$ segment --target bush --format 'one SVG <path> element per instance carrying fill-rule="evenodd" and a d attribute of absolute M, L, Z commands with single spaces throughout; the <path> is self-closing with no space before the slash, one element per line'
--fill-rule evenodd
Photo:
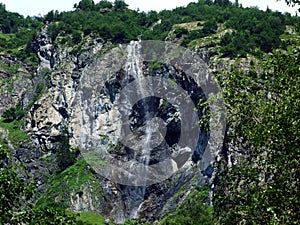
<path fill-rule="evenodd" d="M 206 203 L 205 202 L 208 196 L 209 190 L 203 187 L 196 187 L 187 197 L 181 205 L 180 204 L 172 214 L 172 212 L 166 217 L 162 220 L 161 225 L 185 225 L 187 224 L 192 225 L 209 225 L 213 224 L 213 208 Z"/>
<path fill-rule="evenodd" d="M 61 132 L 60 137 L 58 144 L 58 149 L 56 155 L 57 162 L 59 169 L 58 173 L 63 171 L 70 166 L 73 165 L 76 160 L 76 156 L 75 153 L 71 152 L 71 150 L 69 142 L 69 135 L 68 128 L 65 126 L 61 128 Z"/>
<path fill-rule="evenodd" d="M 77 31 L 73 31 L 72 36 L 72 41 L 74 45 L 75 43 L 75 45 L 80 43 L 82 39 L 81 32 Z"/>
<path fill-rule="evenodd" d="M 115 9 L 118 10 L 127 9 L 128 5 L 126 4 L 124 0 L 115 0 L 114 5 Z"/>
<path fill-rule="evenodd" d="M 106 8 L 111 9 L 112 7 L 112 3 L 106 0 L 102 0 L 96 5 L 101 9 L 105 9 Z"/>
<path fill-rule="evenodd" d="M 174 33 L 176 36 L 176 38 L 180 38 L 184 35 L 188 34 L 188 30 L 184 28 L 177 28 L 174 32 Z"/>
<path fill-rule="evenodd" d="M 15 120 L 19 120 L 24 117 L 25 113 L 25 110 L 20 106 L 22 105 L 18 104 L 14 107 L 11 107 L 4 111 L 2 116 L 5 120 L 5 122 L 11 122 Z"/>
<path fill-rule="evenodd" d="M 204 35 L 207 35 L 216 33 L 218 26 L 215 20 L 208 20 L 210 21 L 206 21 L 204 24 L 202 31 Z"/>
<path fill-rule="evenodd" d="M 54 205 L 40 208 L 36 207 L 31 203 L 31 199 L 33 196 L 35 191 L 35 187 L 34 183 L 30 183 L 23 178 L 21 178 L 19 172 L 23 170 L 20 166 L 14 165 L 11 154 L 8 150 L 6 146 L 0 145 L 0 224 L 32 224 L 48 225 L 65 224 L 67 225 L 84 224 L 77 221 L 75 214 L 68 214 L 64 209 Z"/>
<path fill-rule="evenodd" d="M 267 54 L 261 69 L 265 72 L 256 77 L 252 73 L 246 74 L 238 71 L 226 72 L 226 80 L 223 73 L 218 74 L 220 84 L 223 88 L 223 94 L 227 108 L 228 118 L 228 127 L 226 137 L 225 153 L 229 150 L 232 158 L 235 162 L 229 167 L 225 159 L 219 166 L 220 171 L 217 190 L 215 191 L 214 202 L 216 215 L 220 220 L 220 224 L 299 224 L 300 201 L 299 194 L 299 181 L 300 167 L 299 163 L 300 153 L 300 123 L 299 116 L 300 96 L 299 87 L 300 77 L 294 74 L 299 74 L 300 57 L 296 49 L 290 53 L 275 51 L 271 56 Z"/>

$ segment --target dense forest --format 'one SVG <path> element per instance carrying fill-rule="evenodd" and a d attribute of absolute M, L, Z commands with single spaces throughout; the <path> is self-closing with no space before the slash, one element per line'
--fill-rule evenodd
<path fill-rule="evenodd" d="M 232 34 L 225 35 L 221 40 L 221 51 L 224 56 L 245 56 L 246 52 L 259 56 L 264 52 L 267 53 L 279 47 L 286 48 L 280 39 L 280 35 L 284 33 L 286 25 L 295 25 L 299 32 L 299 21 L 298 17 L 293 17 L 289 14 L 282 14 L 279 12 L 273 12 L 268 9 L 264 12 L 255 8 L 250 8 L 242 9 L 238 2 L 232 3 L 229 1 L 200 1 L 197 3 L 191 3 L 186 7 L 180 7 L 171 11 L 165 10 L 159 12 L 151 11 L 147 13 L 130 10 L 125 2 L 121 1 L 117 1 L 113 4 L 108 1 L 101 1 L 96 4 L 92 1 L 86 0 L 74 5 L 76 11 L 70 12 L 65 12 L 51 11 L 42 18 L 36 17 L 29 17 L 25 18 L 17 13 L 10 13 L 5 10 L 5 5 L 1 4 L 1 30 L 3 35 L 1 37 L 1 50 L 7 50 L 9 54 L 14 54 L 22 59 L 31 58 L 34 60 L 31 55 L 34 50 L 32 44 L 32 40 L 35 34 L 44 23 L 50 23 L 50 33 L 54 42 L 58 35 L 65 37 L 60 41 L 65 42 L 69 41 L 69 44 L 80 44 L 82 37 L 86 36 L 93 33 L 108 41 L 115 43 L 125 43 L 140 37 L 144 40 L 164 40 L 175 24 L 186 23 L 193 21 L 206 21 L 201 29 L 189 31 L 184 28 L 178 28 L 175 32 L 177 37 L 185 36 L 182 45 L 187 46 L 193 40 L 204 37 L 217 32 L 217 24 L 220 23 L 233 30 Z M 162 21 L 151 29 L 148 29 L 157 21 Z"/>
<path fill-rule="evenodd" d="M 223 95 L 227 112 L 227 125 L 223 149 L 224 154 L 216 166 L 218 174 L 213 188 L 198 187 L 175 209 L 157 223 L 166 225 L 177 224 L 299 224 L 300 200 L 299 188 L 300 166 L 300 66 L 300 18 L 286 13 L 275 12 L 269 9 L 262 11 L 257 8 L 243 8 L 238 1 L 232 2 L 228 0 L 204 0 L 171 10 L 142 12 L 129 9 L 125 1 L 117 0 L 113 2 L 102 0 L 96 3 L 92 0 L 82 0 L 69 12 L 51 11 L 42 17 L 26 17 L 6 10 L 5 5 L 0 2 L 0 55 L 9 55 L 37 69 L 39 60 L 35 44 L 37 36 L 43 27 L 47 24 L 50 39 L 56 45 L 65 45 L 73 48 L 72 54 L 79 55 L 86 40 L 91 35 L 101 38 L 104 43 L 109 43 L 113 46 L 128 43 L 132 40 L 167 40 L 172 33 L 175 41 L 184 47 L 195 50 L 200 42 L 206 38 L 216 39 L 202 46 L 212 56 L 216 56 L 220 59 L 237 61 L 250 58 L 249 70 L 244 70 L 233 67 L 227 70 L 214 70 L 214 74 L 219 82 Z M 104 224 L 104 219 L 99 215 L 92 214 L 87 215 L 71 212 L 55 202 L 36 201 L 36 193 L 34 181 L 16 175 L 21 171 L 26 174 L 23 163 L 14 158 L 7 141 L 0 139 L 0 224 Z M 24 107 L 19 103 L 7 109 L 1 114 L 0 127 L 9 131 L 16 147 L 22 147 L 22 140 L 30 138 L 22 131 L 27 114 L 34 104 L 46 91 L 46 86 L 37 86 L 35 96 L 30 104 Z M 52 179 L 59 179 L 70 174 L 75 167 L 84 170 L 89 166 L 84 164 L 82 169 L 79 165 L 80 155 L 77 151 L 70 152 L 68 129 L 62 128 L 56 154 L 58 168 Z M 124 224 L 148 224 L 147 221 L 131 220 Z M 0 64 L 0 66 L 14 72 L 14 67 Z M 208 199 L 209 191 L 213 191 L 212 203 Z M 286 3 L 299 5 L 299 1 L 286 1 Z M 195 22 L 195 28 L 191 29 L 187 25 Z M 222 35 L 218 35 L 221 29 L 227 31 Z M 84 216 L 92 218 L 87 220 Z"/>

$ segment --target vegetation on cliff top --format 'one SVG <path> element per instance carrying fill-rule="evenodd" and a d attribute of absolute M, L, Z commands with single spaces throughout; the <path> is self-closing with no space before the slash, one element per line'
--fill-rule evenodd
<path fill-rule="evenodd" d="M 17 13 L 12 13 L 5 10 L 5 5 L 0 5 L 1 16 L 0 21 L 0 28 L 2 33 L 0 36 L 0 52 L 7 53 L 15 55 L 21 59 L 33 62 L 37 62 L 33 40 L 36 34 L 44 24 L 49 24 L 49 33 L 53 42 L 60 35 L 63 41 L 73 45 L 81 42 L 83 37 L 92 33 L 98 35 L 105 40 L 117 43 L 129 42 L 131 40 L 140 38 L 148 40 L 164 40 L 167 36 L 174 25 L 194 21 L 205 21 L 204 26 L 200 29 L 190 31 L 185 29 L 176 30 L 176 36 L 184 38 L 183 45 L 187 45 L 191 40 L 202 38 L 217 31 L 217 24 L 225 24 L 226 27 L 234 32 L 223 37 L 221 43 L 222 47 L 221 52 L 226 56 L 230 56 L 234 57 L 238 55 L 243 56 L 247 53 L 261 55 L 261 52 L 270 52 L 274 49 L 281 47 L 286 48 L 282 42 L 280 35 L 283 34 L 287 25 L 291 25 L 296 27 L 298 32 L 300 28 L 299 17 L 294 17 L 287 13 L 283 14 L 269 10 L 264 12 L 255 8 L 243 8 L 237 3 L 232 3 L 226 0 L 218 1 L 211 1 L 201 0 L 196 3 L 191 3 L 186 7 L 179 7 L 173 10 L 164 10 L 158 13 L 152 10 L 148 13 L 130 10 L 124 1 L 117 0 L 113 3 L 103 0 L 96 4 L 91 0 L 83 0 L 74 5 L 74 11 L 66 12 L 51 11 L 43 17 L 29 17 L 25 18 Z"/>

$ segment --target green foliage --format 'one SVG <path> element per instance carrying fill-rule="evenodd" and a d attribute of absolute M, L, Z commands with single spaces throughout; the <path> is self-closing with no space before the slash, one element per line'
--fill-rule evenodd
<path fill-rule="evenodd" d="M 59 13 L 56 9 L 56 11 L 53 10 L 49 12 L 45 15 L 44 20 L 44 22 L 52 22 L 58 19 L 59 15 Z"/>
<path fill-rule="evenodd" d="M 196 39 L 199 39 L 215 33 L 217 32 L 218 25 L 217 24 L 215 19 L 212 19 L 207 21 L 203 24 L 203 28 L 201 29 L 193 30 L 189 32 L 188 32 L 186 36 L 181 44 L 186 47 L 187 47 L 190 42 Z"/>
<path fill-rule="evenodd" d="M 174 212 L 172 212 L 162 220 L 160 224 L 165 225 L 185 225 L 187 224 L 192 225 L 196 225 L 200 224 L 205 225 L 209 225 L 213 224 L 213 219 L 212 217 L 213 213 L 213 209 L 205 202 L 208 197 L 209 190 L 205 188 L 201 187 L 196 187 L 188 196 L 183 202 L 183 203 L 178 206 Z"/>
<path fill-rule="evenodd" d="M 11 78 L 15 73 L 17 73 L 18 70 L 21 66 L 20 65 L 16 63 L 17 64 L 7 64 L 0 62 L 0 66 L 10 75 Z"/>
<path fill-rule="evenodd" d="M 25 18 L 17 13 L 13 13 L 6 11 L 4 4 L 0 3 L 0 29 L 1 33 L 0 40 L 1 40 L 0 45 L 0 51 L 5 53 L 12 54 L 23 60 L 27 59 L 29 63 L 33 58 L 33 56 L 29 54 L 35 52 L 30 52 L 26 51 L 28 43 L 31 43 L 35 33 L 40 28 L 42 24 L 40 19 L 38 18 L 29 17 Z"/>
<path fill-rule="evenodd" d="M 146 222 L 146 223 L 139 221 L 141 220 L 135 219 L 130 220 L 126 221 L 123 225 L 150 225 L 150 223 Z"/>
<path fill-rule="evenodd" d="M 61 128 L 61 132 L 58 144 L 58 150 L 57 148 L 56 158 L 59 169 L 58 173 L 63 171 L 70 166 L 73 165 L 76 160 L 76 153 L 72 152 L 70 147 L 69 140 L 69 136 L 68 128 L 65 126 Z"/>
<path fill-rule="evenodd" d="M 27 224 L 34 225 L 55 225 L 60 224 L 73 225 L 77 225 L 81 224 L 77 218 L 77 215 L 68 213 L 67 212 L 64 208 L 59 207 L 55 206 L 46 206 L 48 207 L 38 208 L 34 208 L 31 213 L 32 213 L 32 218 L 31 218 L 29 223 Z"/>
<path fill-rule="evenodd" d="M 148 62 L 148 67 L 151 73 L 152 72 L 159 71 L 159 70 L 163 70 L 164 66 L 164 64 L 160 62 L 155 61 L 153 62 Z"/>
<path fill-rule="evenodd" d="M 274 52 L 272 56 L 267 56 L 264 61 L 264 72 L 256 77 L 239 72 L 232 72 L 227 74 L 225 79 L 220 77 L 222 87 L 229 114 L 227 142 L 234 146 L 230 148 L 230 154 L 235 156 L 235 164 L 230 167 L 220 165 L 223 171 L 220 176 L 220 188 L 215 197 L 215 205 L 216 213 L 222 224 L 299 224 L 300 203 L 298 179 L 300 171 L 300 132 L 299 128 L 300 124 L 299 112 L 300 98 L 299 85 L 300 81 L 299 70 L 300 60 L 299 53 L 295 51 L 290 53 Z"/>
<path fill-rule="evenodd" d="M 48 27 L 48 32 L 49 36 L 53 42 L 54 41 L 55 41 L 56 38 L 61 31 L 62 28 L 61 24 L 55 23 L 54 23 Z"/>
<path fill-rule="evenodd" d="M 192 40 L 202 38 L 208 35 L 215 33 L 217 29 L 217 23 L 225 23 L 227 27 L 236 31 L 232 36 L 232 38 L 222 42 L 222 51 L 225 56 L 235 57 L 239 55 L 244 57 L 247 53 L 256 54 L 258 48 L 264 52 L 269 52 L 278 47 L 283 43 L 279 37 L 284 31 L 286 25 L 294 25 L 299 23 L 299 18 L 290 16 L 289 14 L 282 15 L 281 13 L 269 11 L 264 12 L 254 8 L 243 9 L 232 3 L 228 0 L 213 1 L 200 1 L 197 3 L 192 3 L 185 7 L 179 7 L 171 11 L 164 10 L 159 13 L 152 11 L 147 13 L 134 11 L 127 8 L 129 6 L 122 0 L 116 0 L 113 4 L 107 0 L 103 0 L 95 4 L 93 0 L 82 0 L 77 4 L 75 4 L 76 11 L 72 12 L 65 12 L 51 11 L 43 18 L 24 18 L 17 14 L 6 12 L 4 4 L 0 9 L 4 16 L 0 20 L 0 25 L 4 34 L 0 35 L 0 48 L 11 54 L 36 65 L 37 59 L 32 43 L 36 33 L 43 24 L 41 22 L 51 22 L 47 31 L 54 42 L 59 34 L 68 38 L 71 35 L 72 44 L 79 44 L 84 36 L 90 35 L 92 33 L 101 36 L 104 40 L 116 43 L 125 43 L 141 36 L 145 40 L 164 40 L 174 25 L 194 21 L 203 21 L 204 23 L 202 30 L 195 30 L 188 32 L 184 28 L 174 31 L 178 39 L 184 35 L 185 37 L 182 45 L 187 46 Z"/>
<path fill-rule="evenodd" d="M 160 24 L 156 26 L 150 31 L 145 31 L 142 38 L 145 39 L 163 40 L 175 24 L 184 23 L 195 21 L 205 21 L 204 26 L 202 30 L 193 30 L 189 32 L 182 43 L 183 46 L 187 46 L 192 40 L 202 38 L 217 31 L 217 23 L 225 23 L 226 27 L 236 31 L 232 34 L 232 38 L 222 42 L 222 53 L 226 56 L 236 57 L 237 55 L 245 56 L 247 52 L 255 55 L 261 52 L 256 49 L 266 52 L 270 52 L 283 44 L 279 36 L 284 33 L 285 26 L 291 24 L 295 25 L 299 23 L 299 18 L 293 17 L 287 14 L 284 15 L 278 12 L 274 12 L 270 11 L 266 12 L 261 11 L 256 8 L 250 8 L 244 9 L 235 5 L 237 4 L 231 4 L 230 1 L 224 1 L 220 0 L 212 4 L 208 1 L 200 1 L 197 3 L 192 3 L 184 8 L 180 7 L 171 11 L 165 10 L 159 13 L 159 18 L 162 20 Z"/>
<path fill-rule="evenodd" d="M 11 122 L 15 120 L 19 120 L 24 117 L 25 113 L 25 111 L 20 104 L 18 104 L 14 107 L 11 107 L 7 109 L 3 112 L 2 116 L 5 120 L 5 122 Z"/>
<path fill-rule="evenodd" d="M 12 157 L 6 146 L 0 145 L 0 218 L 0 224 L 28 224 L 33 225 L 40 224 L 38 225 L 63 224 L 69 225 L 76 224 L 81 224 L 77 222 L 75 215 L 68 215 L 64 209 L 52 206 L 43 207 L 43 208 L 36 207 L 30 203 L 36 188 L 33 183 L 28 183 L 22 175 L 21 177 L 19 171 L 23 169 L 12 161 Z"/>
<path fill-rule="evenodd" d="M 221 39 L 220 45 L 222 46 L 226 46 L 230 44 L 232 41 L 232 35 L 228 33 L 226 33 Z"/>
<path fill-rule="evenodd" d="M 127 8 L 128 6 L 125 2 L 124 0 L 115 0 L 114 2 L 114 6 L 116 10 L 123 10 Z"/>
<path fill-rule="evenodd" d="M 180 27 L 181 28 L 177 28 L 174 32 L 174 33 L 176 36 L 176 38 L 180 38 L 184 35 L 188 34 L 188 30 L 184 28 Z"/>
<path fill-rule="evenodd" d="M 96 213 L 90 212 L 83 212 L 78 215 L 80 215 L 78 219 L 79 222 L 80 220 L 83 224 L 87 225 L 85 224 L 98 225 L 104 225 L 105 219 L 103 217 Z"/>
<path fill-rule="evenodd" d="M 78 5 L 77 9 L 86 10 L 93 10 L 95 7 L 94 1 L 92 0 L 81 0 Z"/>
<path fill-rule="evenodd" d="M 35 94 L 33 100 L 33 102 L 35 102 L 43 95 L 45 91 L 45 87 L 44 83 L 38 83 L 35 90 Z"/>
<path fill-rule="evenodd" d="M 52 40 L 55 40 L 60 33 L 63 35 L 72 34 L 72 41 L 74 45 L 80 43 L 82 37 L 81 34 L 85 36 L 92 34 L 97 34 L 105 40 L 114 42 L 119 43 L 127 42 L 135 38 L 145 29 L 139 25 L 141 17 L 139 16 L 137 12 L 131 11 L 108 11 L 105 13 L 99 13 L 100 5 L 95 5 L 95 7 L 88 6 L 89 10 L 78 10 L 74 12 L 64 12 L 59 15 L 54 23 L 49 26 L 48 31 Z M 102 3 L 100 2 L 102 5 L 106 2 L 102 0 Z M 117 1 L 121 3 L 124 1 Z"/>
<path fill-rule="evenodd" d="M 233 37 L 228 45 L 235 47 L 237 52 L 242 50 L 243 51 L 251 53 L 256 48 L 258 48 L 265 52 L 270 52 L 274 49 L 279 47 L 281 43 L 279 36 L 284 32 L 286 23 L 285 18 L 281 13 L 275 13 L 271 12 L 267 13 L 260 11 L 254 8 L 244 9 L 233 8 L 233 12 L 234 14 L 240 11 L 240 15 L 231 16 L 229 20 L 226 23 L 227 26 L 237 31 L 238 32 L 233 33 Z M 244 18 L 241 22 L 240 18 Z"/>
<path fill-rule="evenodd" d="M 11 155 L 6 146 L 0 145 L 0 157 L 1 155 L 0 162 L 0 223 L 7 223 L 11 221 L 18 221 L 18 218 L 15 217 L 14 209 L 22 206 L 22 202 L 30 199 L 33 193 L 30 186 L 26 186 L 26 184 L 23 178 L 19 177 L 16 168 L 14 168 L 12 164 L 6 162 L 11 160 Z"/>
<path fill-rule="evenodd" d="M 102 188 L 98 181 L 97 181 L 85 160 L 82 158 L 77 160 L 74 164 L 66 169 L 60 173 L 51 175 L 48 180 L 45 187 L 45 191 L 40 194 L 37 204 L 40 207 L 44 207 L 50 204 L 59 204 L 59 206 L 65 207 L 70 204 L 71 193 L 75 193 L 73 197 L 77 198 L 76 195 L 82 193 L 82 189 L 83 185 L 90 185 L 93 189 L 93 196 L 96 198 L 101 198 L 103 194 L 102 192 Z M 70 196 L 70 198 L 66 198 L 66 196 Z"/>
<path fill-rule="evenodd" d="M 214 0 L 214 4 L 222 7 L 226 7 L 232 4 L 231 3 L 229 0 Z"/>
<path fill-rule="evenodd" d="M 215 20 L 208 20 L 210 21 L 206 21 L 203 26 L 202 31 L 204 35 L 207 35 L 216 33 L 218 26 Z"/>
<path fill-rule="evenodd" d="M 96 5 L 100 8 L 98 9 L 111 9 L 113 6 L 111 2 L 107 0 L 102 0 Z"/>
<path fill-rule="evenodd" d="M 82 39 L 82 36 L 80 31 L 76 31 L 76 30 L 72 32 L 72 41 L 74 45 L 75 43 L 75 45 L 80 43 Z"/>
<path fill-rule="evenodd" d="M 0 127 L 6 129 L 8 132 L 8 138 L 9 140 L 15 148 L 19 147 L 20 144 L 24 142 L 29 141 L 29 136 L 22 131 L 21 128 L 24 121 L 20 120 L 19 121 L 15 120 L 11 122 L 8 122 L 4 119 L 0 119 Z"/>

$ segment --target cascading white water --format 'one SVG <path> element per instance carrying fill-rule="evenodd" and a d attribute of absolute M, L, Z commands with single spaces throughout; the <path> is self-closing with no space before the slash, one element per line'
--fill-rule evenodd
<path fill-rule="evenodd" d="M 132 210 L 131 214 L 131 218 L 139 218 L 139 212 L 143 204 L 146 190 L 147 168 L 149 164 L 150 159 L 151 143 L 150 145 L 152 135 L 154 127 L 153 127 L 151 122 L 148 121 L 149 117 L 147 112 L 148 106 L 144 105 L 146 123 L 144 127 L 144 134 L 142 139 L 143 144 L 141 146 L 140 152 L 141 156 L 139 161 L 145 165 L 142 171 L 140 171 L 141 175 L 145 178 L 145 185 L 141 187 L 137 187 L 136 195 L 137 194 L 141 195 L 142 200 L 138 207 Z M 143 86 L 143 75 L 141 58 L 140 51 L 141 47 L 138 41 L 131 41 L 127 48 L 128 52 L 126 66 L 127 73 L 129 76 L 133 76 L 138 85 L 137 85 L 139 90 L 137 90 L 142 98 L 142 99 L 146 96 L 145 89 Z M 137 153 L 135 152 L 134 156 L 133 163 L 137 163 Z"/>

